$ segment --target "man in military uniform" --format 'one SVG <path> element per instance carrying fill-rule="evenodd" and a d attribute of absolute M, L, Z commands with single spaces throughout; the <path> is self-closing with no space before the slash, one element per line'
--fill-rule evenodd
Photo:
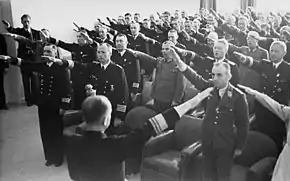
<path fill-rule="evenodd" d="M 140 73 L 140 65 L 139 61 L 131 52 L 126 50 L 127 48 L 128 41 L 126 35 L 122 34 L 119 34 L 116 38 L 116 45 L 117 51 L 113 51 L 112 57 L 112 61 L 117 64 L 121 66 L 124 70 L 126 75 L 128 85 L 130 96 L 132 103 L 136 100 L 137 95 L 140 91 L 141 76 Z M 132 104 L 129 106 L 133 106 Z"/>
<path fill-rule="evenodd" d="M 195 53 L 196 52 L 189 51 L 185 51 L 181 49 L 176 47 L 176 49 L 180 55 L 184 56 L 188 56 L 191 57 L 190 60 L 193 64 L 195 71 L 205 79 L 207 80 L 212 78 L 212 76 L 211 72 L 214 62 L 225 62 L 229 64 L 231 68 L 232 76 L 230 80 L 231 84 L 235 86 L 239 83 L 239 75 L 238 68 L 236 64 L 226 59 L 226 54 L 228 50 L 229 46 L 227 41 L 224 39 L 220 39 L 215 42 L 214 47 L 214 58 L 210 57 L 202 57 Z M 188 55 L 189 52 L 192 55 Z"/>
<path fill-rule="evenodd" d="M 3 109 L 8 109 L 7 104 L 6 106 L 6 101 L 4 87 L 4 76 L 7 72 L 9 67 L 9 64 L 2 61 L 0 63 L 0 110 Z M 4 36 L 0 34 L 0 55 L 7 55 L 7 47 L 6 40 Z"/>
<path fill-rule="evenodd" d="M 40 88 L 38 91 L 37 101 L 38 111 L 40 130 L 43 146 L 46 163 L 44 164 L 47 166 L 53 165 L 58 166 L 62 165 L 63 161 L 63 136 L 62 134 L 63 130 L 62 115 L 64 114 L 65 110 L 69 109 L 70 101 L 70 86 L 69 73 L 65 66 L 60 66 L 52 62 L 56 59 L 57 53 L 57 47 L 54 45 L 48 45 L 44 47 L 44 51 L 43 55 L 46 56 L 45 59 L 49 59 L 49 64 L 45 61 L 39 62 L 24 61 L 23 59 L 19 58 L 10 58 L 10 57 L 1 55 L 0 59 L 4 59 L 14 65 L 20 66 L 25 68 L 26 70 L 39 72 Z"/>
<path fill-rule="evenodd" d="M 23 36 L 33 41 L 38 40 L 40 40 L 40 35 L 39 31 L 34 29 L 30 27 L 31 19 L 31 18 L 28 14 L 24 14 L 21 18 L 21 22 L 23 26 L 23 28 L 13 28 L 8 22 L 4 20 L 3 23 L 8 32 L 19 35 Z M 27 71 L 23 68 L 21 68 L 22 79 L 23 83 L 25 98 L 25 100 L 27 104 L 27 106 L 31 106 L 36 103 L 34 102 L 37 100 L 34 100 L 35 94 L 35 90 L 37 89 L 37 85 L 36 84 L 37 80 L 36 76 L 33 72 Z M 34 61 L 33 57 L 35 49 L 25 42 L 19 42 L 19 48 L 18 46 L 17 56 L 26 60 Z"/>
<path fill-rule="evenodd" d="M 290 98 L 290 64 L 284 61 L 283 57 L 287 51 L 286 44 L 280 41 L 277 41 L 272 43 L 270 50 L 270 60 L 266 60 L 258 61 L 239 53 L 235 52 L 234 53 L 243 64 L 246 65 L 259 73 L 261 76 L 260 84 L 261 88 L 260 87 L 261 92 L 266 94 L 281 104 L 288 105 Z M 255 112 L 256 118 L 251 124 L 251 129 L 261 132 L 271 137 L 275 142 L 279 151 L 282 151 L 283 145 L 284 140 L 286 135 L 286 128 L 284 122 L 278 117 L 274 114 L 269 111 L 256 101 L 255 106 Z"/>
<path fill-rule="evenodd" d="M 71 52 L 74 54 L 74 61 L 81 63 L 88 63 L 92 62 L 96 60 L 95 51 L 91 44 L 92 40 L 89 37 L 86 32 L 82 31 L 77 33 L 77 39 L 78 43 L 67 43 L 56 39 L 51 37 L 50 38 L 49 42 L 53 43 L 59 47 Z M 75 109 L 80 109 L 83 101 L 85 99 L 86 95 L 84 88 L 86 84 L 88 84 L 89 75 L 87 71 L 81 67 L 76 67 L 71 70 L 71 77 L 73 93 L 72 102 L 73 103 L 72 108 Z"/>
<path fill-rule="evenodd" d="M 233 164 L 233 157 L 236 156 L 241 155 L 247 139 L 249 121 L 247 101 L 245 95 L 238 89 L 232 85 L 229 81 L 231 78 L 231 69 L 229 64 L 223 61 L 221 62 L 215 62 L 212 69 L 213 79 L 212 81 L 206 80 L 199 75 L 182 61 L 174 50 L 172 50 L 172 55 L 177 65 L 177 67 L 183 74 L 197 89 L 202 90 L 214 85 L 215 87 L 212 93 L 212 96 L 207 99 L 205 109 L 205 116 L 203 120 L 201 140 L 202 142 L 202 148 L 204 159 L 205 180 L 229 181 L 231 168 Z"/>
<path fill-rule="evenodd" d="M 110 134 L 113 129 L 115 123 L 116 124 L 123 120 L 124 120 L 128 102 L 129 96 L 128 86 L 126 76 L 124 70 L 121 66 L 117 65 L 111 61 L 112 50 L 112 46 L 106 43 L 99 45 L 97 51 L 98 62 L 88 63 L 84 64 L 77 61 L 66 60 L 62 60 L 64 64 L 68 67 L 75 68 L 82 68 L 90 75 L 87 84 L 91 84 L 96 91 L 96 95 L 104 95 L 109 99 L 112 104 L 112 120 L 108 130 Z M 85 90 L 85 86 L 81 88 Z"/>
<path fill-rule="evenodd" d="M 118 136 L 108 136 L 104 133 L 110 124 L 112 108 L 110 101 L 105 96 L 89 96 L 84 102 L 82 108 L 82 113 L 87 125 L 85 133 L 81 135 L 66 133 L 67 137 L 67 158 L 69 174 L 72 180 L 77 181 L 91 180 L 114 181 L 118 181 L 125 180 L 124 166 L 123 162 L 128 158 L 133 156 L 137 153 L 141 152 L 144 145 L 152 136 L 156 136 L 166 129 L 173 129 L 175 124 L 189 109 L 193 108 L 197 105 L 204 99 L 210 95 L 212 88 L 209 88 L 194 98 L 181 105 L 175 107 L 165 112 L 159 114 L 147 120 L 141 128 L 133 131 L 126 135 Z"/>
<path fill-rule="evenodd" d="M 167 109 L 178 104 L 182 103 L 182 100 L 186 86 L 186 80 L 182 74 L 178 71 L 176 71 L 176 67 L 175 63 L 170 56 L 170 51 L 171 46 L 174 46 L 173 42 L 168 40 L 163 43 L 162 48 L 162 52 L 163 56 L 156 58 L 143 53 L 135 51 L 134 54 L 140 61 L 145 61 L 155 65 L 156 70 L 156 74 L 154 80 L 152 84 L 151 97 L 153 98 L 148 105 L 152 105 L 152 108 L 158 113 L 162 112 Z"/>
<path fill-rule="evenodd" d="M 111 46 L 115 46 L 114 45 L 113 41 L 112 41 L 110 36 L 108 32 L 108 29 L 102 26 L 99 28 L 99 37 L 95 38 L 94 40 L 98 43 L 107 43 L 111 45 Z"/>

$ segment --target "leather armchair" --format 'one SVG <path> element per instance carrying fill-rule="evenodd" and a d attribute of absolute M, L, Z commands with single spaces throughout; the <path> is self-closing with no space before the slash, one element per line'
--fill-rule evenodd
<path fill-rule="evenodd" d="M 186 115 L 177 123 L 174 130 L 171 130 L 147 142 L 148 143 L 144 146 L 142 158 L 141 177 L 141 181 L 150 181 L 154 180 L 159 181 L 166 181 L 187 180 L 188 177 L 190 180 L 194 180 L 194 178 L 201 178 L 201 145 L 199 141 L 200 135 L 200 127 L 203 120 L 187 115 Z M 193 169 L 188 170 L 190 168 L 197 168 Z"/>
<path fill-rule="evenodd" d="M 143 153 L 141 176 L 141 181 L 168 181 L 172 180 L 185 181 L 202 181 L 202 154 L 201 145 L 198 140 L 200 132 L 200 125 L 198 125 L 198 119 L 187 116 L 182 118 L 173 131 L 168 132 L 155 138 L 147 143 L 144 148 Z M 276 160 L 277 152 L 275 144 L 271 138 L 259 132 L 249 131 L 248 140 L 242 155 L 234 159 L 234 164 L 231 173 L 231 181 L 265 181 L 270 180 L 271 176 Z M 194 143 L 189 146 L 186 144 L 190 142 Z M 199 124 L 201 124 L 201 120 L 199 120 Z"/>

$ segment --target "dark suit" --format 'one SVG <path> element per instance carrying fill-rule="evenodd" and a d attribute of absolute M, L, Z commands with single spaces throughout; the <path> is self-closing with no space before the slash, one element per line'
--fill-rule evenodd
<path fill-rule="evenodd" d="M 126 75 L 129 91 L 130 93 L 134 93 L 135 94 L 139 92 L 139 86 L 141 82 L 140 68 L 140 64 L 138 59 L 131 53 L 129 51 L 125 51 L 125 52 L 122 57 L 122 55 L 116 51 L 113 51 L 112 57 L 112 61 L 117 64 L 121 66 L 124 70 Z"/>
<path fill-rule="evenodd" d="M 84 63 L 74 62 L 74 68 L 83 68 L 90 75 L 87 83 L 93 85 L 93 89 L 95 89 L 97 95 L 104 95 L 109 99 L 112 104 L 112 119 L 111 124 L 109 128 L 113 127 L 114 121 L 113 123 L 115 117 L 119 118 L 122 120 L 124 120 L 127 108 L 129 96 L 128 86 L 126 76 L 123 68 L 122 67 L 111 62 L 105 70 L 101 68 L 101 64 L 97 62 L 89 63 Z M 65 66 L 69 66 L 69 61 L 64 60 Z M 81 88 L 85 90 L 85 86 Z"/>
<path fill-rule="evenodd" d="M 89 76 L 88 72 L 82 67 L 76 67 L 71 70 L 71 77 L 73 93 L 72 101 L 73 105 L 72 104 L 73 109 L 81 109 L 82 103 L 86 96 L 85 90 L 84 88 L 88 83 L 90 74 Z M 86 45 L 80 46 L 79 44 L 73 43 L 68 43 L 61 41 L 59 41 L 57 45 L 57 46 L 73 53 L 74 57 L 74 61 L 82 63 L 90 63 L 96 60 L 96 50 L 90 45 Z M 50 42 L 54 44 L 56 43 L 56 39 L 52 38 L 51 37 Z"/>
<path fill-rule="evenodd" d="M 4 87 L 4 75 L 5 69 L 7 69 L 9 68 L 9 64 L 4 62 L 5 61 L 0 61 L 0 110 L 1 108 L 5 108 L 7 107 L 6 105 L 6 101 Z M 0 55 L 7 55 L 7 49 L 6 40 L 4 36 L 0 34 Z"/>
<path fill-rule="evenodd" d="M 260 85 L 261 85 L 260 91 L 264 93 L 272 98 L 281 104 L 285 105 L 289 105 L 290 95 L 290 64 L 284 61 L 279 65 L 277 69 L 274 69 L 272 62 L 268 60 L 256 61 L 258 60 L 253 60 L 252 66 L 249 67 L 256 71 L 261 75 Z M 284 122 L 277 116 L 263 106 L 259 102 L 255 101 L 255 110 L 256 118 L 251 124 L 251 129 L 261 132 L 271 137 L 275 142 L 279 151 L 282 151 L 284 141 L 286 137 L 286 127 Z M 246 65 L 248 65 L 250 59 L 247 59 Z"/>
<path fill-rule="evenodd" d="M 61 108 L 66 110 L 69 109 L 70 101 L 70 87 L 69 72 L 64 66 L 60 66 L 55 64 L 51 64 L 50 66 L 45 63 L 24 61 L 18 62 L 20 61 L 16 59 L 12 59 L 12 64 L 19 65 L 29 71 L 35 71 L 39 72 L 39 76 L 40 86 L 38 91 L 37 100 L 38 111 L 40 130 L 43 146 L 45 158 L 48 162 L 59 164 L 57 163 L 62 163 L 63 157 L 63 138 L 62 134 L 63 130 L 62 115 L 58 114 Z"/>
<path fill-rule="evenodd" d="M 36 100 L 34 100 L 34 99 L 36 92 L 38 79 L 37 81 L 37 75 L 32 72 L 28 71 L 27 71 L 23 68 L 21 68 L 22 79 L 23 83 L 25 98 L 26 102 L 29 104 L 34 104 Z M 34 57 L 35 53 L 35 49 L 31 45 L 26 42 L 21 42 L 20 40 L 17 53 L 17 57 L 22 58 L 26 60 L 33 61 L 35 61 Z M 11 33 L 23 36 L 33 41 L 38 40 L 40 40 L 40 35 L 39 31 L 31 28 L 31 32 L 28 31 L 23 28 L 16 28 L 10 27 L 6 30 Z"/>
<path fill-rule="evenodd" d="M 249 121 L 248 114 L 248 108 L 245 95 L 240 90 L 229 84 L 222 98 L 220 98 L 217 88 L 215 88 L 210 97 L 205 101 L 206 105 L 205 116 L 202 125 L 202 136 L 201 134 L 202 147 L 204 158 L 204 164 L 206 173 L 206 177 L 214 178 L 216 173 L 219 180 L 229 180 L 230 172 L 233 161 L 233 154 L 235 149 L 239 149 L 242 150 L 245 145 L 247 137 Z M 184 73 L 183 71 L 184 76 L 199 90 L 203 90 L 213 85 L 212 82 L 204 79 L 190 68 L 188 67 Z"/>
<path fill-rule="evenodd" d="M 212 70 L 215 59 L 210 57 L 202 57 L 196 54 L 195 55 L 193 59 L 191 59 L 192 64 L 193 62 L 193 67 L 195 71 L 205 79 L 208 80 L 212 78 Z M 223 61 L 227 63 L 230 65 L 231 69 L 232 79 L 231 77 L 230 83 L 235 86 L 239 83 L 239 73 L 238 69 L 237 64 L 234 63 L 226 59 Z"/>
<path fill-rule="evenodd" d="M 131 157 L 141 152 L 144 145 L 149 139 L 150 137 L 160 133 L 161 132 L 156 132 L 156 124 L 159 128 L 160 120 L 164 118 L 169 129 L 172 129 L 176 121 L 180 119 L 178 114 L 174 109 L 170 109 L 161 115 L 155 116 L 155 119 L 150 119 L 145 123 L 143 127 L 123 136 L 112 136 L 108 137 L 103 133 L 92 131 L 88 131 L 81 135 L 75 135 L 67 138 L 67 156 L 68 168 L 71 179 L 75 181 L 124 181 L 124 166 L 123 162 L 126 158 Z"/>

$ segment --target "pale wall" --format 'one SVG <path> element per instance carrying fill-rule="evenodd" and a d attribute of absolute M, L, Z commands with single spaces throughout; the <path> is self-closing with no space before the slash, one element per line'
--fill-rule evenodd
<path fill-rule="evenodd" d="M 31 15 L 32 19 L 32 27 L 37 28 L 35 29 L 48 28 L 54 37 L 70 42 L 75 41 L 75 34 L 72 29 L 74 28 L 72 22 L 75 22 L 82 26 L 86 27 L 90 29 L 93 27 L 93 23 L 97 18 L 101 18 L 104 22 L 106 16 L 118 18 L 116 17 L 121 14 L 128 12 L 134 13 L 139 11 L 143 17 L 156 12 L 166 10 L 173 11 L 176 9 L 181 9 L 190 12 L 196 12 L 199 7 L 199 0 L 191 0 L 190 2 L 187 0 L 172 1 L 164 0 L 137 0 L 133 1 L 127 0 L 110 1 L 106 0 L 105 1 L 95 0 L 10 0 L 0 0 L 2 12 L 1 18 L 6 19 L 16 27 L 21 26 L 20 17 L 26 13 Z M 10 67 L 8 74 L 5 79 L 5 90 L 8 103 L 9 102 L 20 102 L 23 98 L 23 91 L 21 77 L 18 67 Z M 10 38 L 9 43 L 9 50 L 10 55 L 15 55 L 15 48 L 12 40 Z M 3 32 L 3 26 L 1 22 L 0 31 Z M 65 56 L 68 53 L 63 52 Z M 10 8 L 10 1 L 11 3 L 11 10 Z M 12 10 L 12 18 L 11 16 L 11 12 Z"/>
<path fill-rule="evenodd" d="M 72 23 L 73 21 L 80 25 L 91 29 L 95 20 L 99 18 L 106 22 L 105 16 L 118 18 L 116 17 L 121 14 L 128 12 L 134 13 L 139 11 L 143 17 L 153 13 L 155 13 L 166 9 L 173 12 L 176 8 L 194 12 L 199 9 L 199 0 L 190 0 L 192 1 L 184 0 L 175 1 L 161 0 L 118 0 L 114 1 L 104 0 L 103 1 L 97 0 L 29 0 L 12 0 L 12 8 L 15 25 L 20 25 L 20 21 L 19 19 L 22 14 L 27 13 L 32 16 L 32 26 L 35 28 L 40 29 L 45 27 L 49 29 L 56 38 L 60 38 L 67 41 L 74 41 L 75 34 L 72 30 L 74 27 Z"/>

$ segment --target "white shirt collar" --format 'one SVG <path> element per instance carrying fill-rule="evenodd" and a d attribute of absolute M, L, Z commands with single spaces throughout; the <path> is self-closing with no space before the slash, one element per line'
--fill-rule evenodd
<path fill-rule="evenodd" d="M 104 66 L 105 71 L 109 65 L 111 61 L 109 61 L 109 62 L 105 64 L 101 64 L 102 69 Z"/>
<path fill-rule="evenodd" d="M 273 62 L 273 65 L 275 66 L 276 70 L 280 64 L 281 64 L 283 60 L 283 58 L 280 62 L 276 63 Z"/>
<path fill-rule="evenodd" d="M 24 27 L 24 29 L 30 33 L 31 33 L 31 28 L 25 29 Z"/>
<path fill-rule="evenodd" d="M 137 35 L 133 35 L 134 40 L 138 37 L 139 33 L 135 34 Z"/>
<path fill-rule="evenodd" d="M 49 62 L 47 63 L 48 67 L 51 67 L 53 63 L 54 62 Z"/>

